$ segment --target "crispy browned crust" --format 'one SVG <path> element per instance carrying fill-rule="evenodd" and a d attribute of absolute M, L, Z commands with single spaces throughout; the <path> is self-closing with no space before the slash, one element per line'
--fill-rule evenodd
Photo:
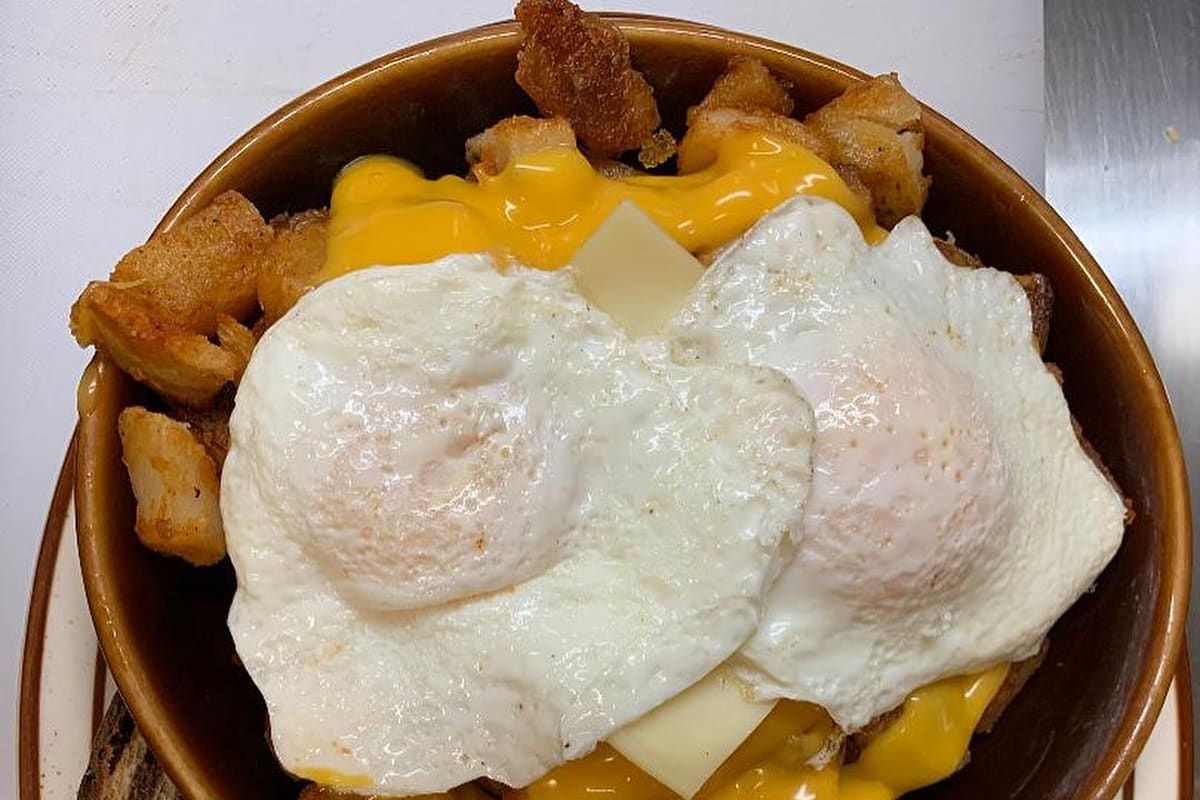
<path fill-rule="evenodd" d="M 934 243 L 941 254 L 946 260 L 957 266 L 969 268 L 980 268 L 984 266 L 983 261 L 977 256 L 957 246 L 955 242 L 948 239 L 934 237 Z"/>
<path fill-rule="evenodd" d="M 827 161 L 832 160 L 833 152 L 826 141 L 799 121 L 776 113 L 764 111 L 747 111 L 731 108 L 697 109 L 691 116 L 691 123 L 680 144 L 677 164 L 680 175 L 696 172 L 712 164 L 716 159 L 720 143 L 731 134 L 748 131 L 761 131 L 807 148 L 819 157 Z"/>
<path fill-rule="evenodd" d="M 1047 651 L 1047 643 L 1044 639 L 1039 649 L 1032 657 L 1011 664 L 1003 682 L 981 717 L 975 733 L 989 733 L 1012 701 L 1044 661 Z"/>
<path fill-rule="evenodd" d="M 186 425 L 163 414 L 149 411 L 139 406 L 130 406 L 123 410 L 118 421 L 123 458 L 137 503 L 135 531 L 144 545 L 163 554 L 177 556 L 199 566 L 214 564 L 224 558 L 226 550 L 219 506 L 219 477 L 216 464 Z"/>
<path fill-rule="evenodd" d="M 221 348 L 238 360 L 235 381 L 239 380 L 249 362 L 253 350 L 256 344 L 256 338 L 251 329 L 243 325 L 235 319 L 227 315 L 221 314 L 217 320 L 217 339 Z"/>
<path fill-rule="evenodd" d="M 862 752 L 870 741 L 885 730 L 902 715 L 902 706 L 898 706 L 878 716 L 861 729 L 847 736 L 844 744 L 843 764 L 851 764 L 858 760 Z"/>
<path fill-rule="evenodd" d="M 1014 276 L 1019 285 L 1023 288 L 1029 301 L 1034 341 L 1040 356 L 1044 355 L 1048 339 L 1054 298 L 1052 286 L 1048 278 L 1039 272 Z"/>
<path fill-rule="evenodd" d="M 830 144 L 832 162 L 839 170 L 855 175 L 870 192 L 877 221 L 889 228 L 905 216 L 919 215 L 927 197 L 930 179 L 923 175 L 923 154 L 924 136 L 920 105 L 903 88 L 894 74 L 887 74 L 857 84 L 807 117 L 804 124 Z"/>
<path fill-rule="evenodd" d="M 578 138 L 593 155 L 614 156 L 640 147 L 660 125 L 660 117 L 650 85 L 632 65 L 628 42 L 615 26 L 565 0 L 519 0 L 514 13 L 526 35 L 519 52 L 516 80 L 544 115 L 566 117 Z"/>
<path fill-rule="evenodd" d="M 274 232 L 273 242 L 261 253 L 257 284 L 258 302 L 263 312 L 263 318 L 260 322 L 264 329 L 284 315 L 313 285 L 312 280 L 324 264 L 326 249 L 328 216 L 325 210 L 311 210 L 296 214 L 276 216 L 270 224 Z"/>
<path fill-rule="evenodd" d="M 224 314 L 241 320 L 249 317 L 256 308 L 257 255 L 271 240 L 273 234 L 253 204 L 237 192 L 229 191 L 218 196 L 212 202 L 169 232 L 152 237 L 148 242 L 125 255 L 113 270 L 110 281 L 129 284 L 129 290 L 141 298 L 159 316 L 183 328 L 205 335 L 215 332 L 217 315 Z"/>
<path fill-rule="evenodd" d="M 640 164 L 648 169 L 656 167 L 665 163 L 676 154 L 678 147 L 674 137 L 669 131 L 660 128 L 642 143 L 638 155 L 638 160 Z"/>
<path fill-rule="evenodd" d="M 1033 339 L 1039 355 L 1044 354 L 1049 334 L 1054 297 L 1051 283 L 1047 277 L 1038 273 L 1021 274 L 1013 277 L 1026 293 L 1030 307 Z M 952 241 L 935 237 L 934 243 L 945 259 L 958 266 L 970 268 L 979 268 L 984 266 L 983 261 L 977 256 L 959 247 Z"/>
<path fill-rule="evenodd" d="M 229 419 L 233 407 L 234 395 L 233 386 L 229 385 L 216 396 L 210 405 L 203 408 L 196 408 L 178 404 L 169 404 L 169 415 L 186 424 L 192 434 L 203 446 L 216 465 L 219 475 L 230 446 Z"/>
<path fill-rule="evenodd" d="M 790 84 L 772 75 L 763 63 L 756 58 L 735 54 L 729 61 L 725 72 L 719 76 L 706 96 L 688 111 L 687 120 L 689 127 L 693 122 L 695 117 L 703 111 L 711 109 L 727 109 L 790 116 L 794 109 L 794 103 L 788 91 Z"/>
<path fill-rule="evenodd" d="M 94 282 L 86 288 L 71 310 L 71 330 L 78 343 L 84 347 L 93 345 L 134 378 L 173 400 L 195 406 L 208 404 L 225 384 L 237 378 L 240 362 L 236 356 L 209 341 L 206 337 L 162 320 L 137 293 L 110 283 Z"/>
<path fill-rule="evenodd" d="M 466 159 L 476 176 L 497 174 L 505 169 L 515 158 L 528 153 L 557 148 L 576 148 L 576 138 L 569 122 L 563 117 L 540 118 L 518 115 L 504 119 L 466 141 Z"/>

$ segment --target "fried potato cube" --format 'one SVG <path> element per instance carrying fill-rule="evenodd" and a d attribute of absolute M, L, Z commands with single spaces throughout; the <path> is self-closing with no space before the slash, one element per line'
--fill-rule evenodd
<path fill-rule="evenodd" d="M 142 543 L 157 552 L 182 558 L 198 566 L 212 565 L 224 558 L 226 551 L 223 528 L 219 508 L 219 479 L 216 464 L 185 424 L 137 405 L 122 410 L 118 423 L 123 457 L 137 503 L 135 530 Z"/>
<path fill-rule="evenodd" d="M 116 266 L 110 278 L 113 282 L 129 284 L 129 288 L 164 318 L 181 327 L 206 335 L 215 332 L 217 315 L 225 314 L 238 319 L 246 319 L 256 308 L 257 255 L 271 240 L 273 234 L 253 204 L 237 192 L 227 191 L 169 232 L 154 236 L 148 242 L 125 255 Z"/>
<path fill-rule="evenodd" d="M 230 446 L 229 419 L 233 407 L 234 393 L 232 386 L 226 386 L 207 407 L 197 408 L 179 404 L 168 403 L 170 416 L 186 424 L 194 437 L 202 444 L 220 473 Z"/>
<path fill-rule="evenodd" d="M 819 157 L 828 161 L 833 154 L 826 141 L 799 121 L 777 113 L 769 112 L 743 111 L 731 108 L 711 108 L 707 109 L 694 109 L 689 127 L 680 144 L 677 165 L 681 175 L 701 170 L 715 162 L 720 144 L 727 136 L 744 131 L 761 131 L 807 148 Z"/>
<path fill-rule="evenodd" d="M 321 270 L 325 259 L 328 221 L 328 214 L 323 210 L 311 210 L 291 215 L 281 215 L 273 219 L 270 224 L 274 232 L 274 239 L 262 254 L 257 279 L 257 294 L 266 325 L 272 324 L 285 314 L 313 285 L 313 277 Z"/>
<path fill-rule="evenodd" d="M 668 130 L 660 128 L 647 139 L 642 144 L 638 154 L 638 160 L 641 165 L 648 169 L 659 166 L 667 161 L 677 153 L 678 147 L 675 138 Z"/>
<path fill-rule="evenodd" d="M 876 217 L 880 224 L 890 227 L 906 216 L 919 214 L 927 197 L 930 181 L 923 173 L 923 154 L 924 136 L 920 104 L 905 91 L 894 74 L 887 74 L 857 84 L 807 117 L 804 125 L 828 141 L 831 151 L 831 163 L 841 171 L 851 171 L 870 192 Z"/>
<path fill-rule="evenodd" d="M 521 115 L 516 115 L 502 120 L 480 133 L 468 139 L 466 143 L 466 158 L 475 176 L 499 174 L 514 160 L 524 154 L 557 148 L 576 148 L 575 134 L 567 120 L 561 117 L 537 118 Z"/>
<path fill-rule="evenodd" d="M 708 93 L 699 104 L 689 109 L 687 117 L 689 127 L 701 112 L 712 109 L 731 109 L 748 112 L 759 112 L 790 117 L 794 108 L 794 103 L 788 91 L 790 84 L 772 75 L 762 62 L 752 57 L 736 55 L 729 60 L 726 70 L 715 82 Z"/>
<path fill-rule="evenodd" d="M 519 0 L 514 12 L 526 35 L 518 54 L 516 80 L 545 116 L 566 117 L 578 138 L 594 156 L 613 156 L 639 147 L 659 128 L 661 120 L 651 88 L 644 76 L 633 68 L 628 43 L 617 27 L 565 0 Z"/>
<path fill-rule="evenodd" d="M 217 320 L 217 339 L 221 348 L 235 357 L 238 363 L 235 380 L 239 380 L 249 362 L 251 354 L 257 342 L 254 333 L 235 319 L 225 314 L 219 314 Z"/>
<path fill-rule="evenodd" d="M 162 320 L 139 294 L 125 287 L 103 282 L 94 282 L 86 288 L 71 310 L 71 330 L 77 342 L 84 347 L 93 345 L 132 377 L 154 389 L 166 397 L 188 405 L 199 406 L 210 402 L 225 384 L 236 379 L 241 364 L 237 356 L 212 343 L 204 336 Z"/>

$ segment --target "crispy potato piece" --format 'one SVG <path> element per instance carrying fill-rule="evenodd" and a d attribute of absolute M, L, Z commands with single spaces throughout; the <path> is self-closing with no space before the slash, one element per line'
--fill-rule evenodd
<path fill-rule="evenodd" d="M 633 68 L 628 43 L 617 27 L 565 0 L 519 0 L 514 12 L 526 35 L 519 51 L 516 80 L 545 116 L 565 116 L 580 141 L 595 155 L 612 156 L 640 147 L 658 128 L 661 121 L 652 90 L 642 74 Z"/>
<path fill-rule="evenodd" d="M 312 286 L 312 279 L 324 265 L 328 222 L 327 212 L 323 210 L 311 210 L 300 213 L 275 217 L 270 223 L 275 238 L 262 254 L 257 279 L 258 300 L 264 315 L 264 327 L 272 324 L 285 314 Z"/>
<path fill-rule="evenodd" d="M 870 192 L 877 221 L 889 228 L 905 216 L 919 214 L 927 197 L 930 179 L 922 174 L 924 137 L 920 105 L 903 88 L 894 74 L 887 74 L 857 84 L 807 117 L 804 122 L 808 128 L 828 141 L 832 152 L 831 164 L 854 174 Z"/>
<path fill-rule="evenodd" d="M 677 143 L 673 135 L 665 129 L 659 129 L 643 142 L 638 154 L 638 160 L 640 164 L 648 169 L 659 166 L 667 161 L 677 153 Z"/>
<path fill-rule="evenodd" d="M 1030 305 L 1034 341 L 1040 355 L 1044 355 L 1048 340 L 1054 297 L 1051 283 L 1047 277 L 1037 272 L 1013 276 L 1026 292 Z"/>
<path fill-rule="evenodd" d="M 933 237 L 934 244 L 945 259 L 956 266 L 971 268 L 979 268 L 985 266 L 981 258 L 957 246 L 952 236 L 948 234 L 949 238 Z"/>
<path fill-rule="evenodd" d="M 851 764 L 858 760 L 863 750 L 871 740 L 884 731 L 901 716 L 903 709 L 902 705 L 896 707 L 877 716 L 861 729 L 847 736 L 845 742 L 845 749 L 843 759 L 843 764 Z"/>
<path fill-rule="evenodd" d="M 140 294 L 110 283 L 94 282 L 86 288 L 71 310 L 71 330 L 77 342 L 84 347 L 93 345 L 131 376 L 169 398 L 195 407 L 209 403 L 225 384 L 236 379 L 240 363 L 237 356 L 213 344 L 204 336 L 166 322 L 153 312 Z"/>
<path fill-rule="evenodd" d="M 217 337 L 220 347 L 238 359 L 238 365 L 235 380 L 239 380 L 249 362 L 251 354 L 257 342 L 255 335 L 251 330 L 230 316 L 222 314 L 217 317 Z"/>
<path fill-rule="evenodd" d="M 217 314 L 224 314 L 243 320 L 255 310 L 257 255 L 272 238 L 272 233 L 253 204 L 237 192 L 227 191 L 169 232 L 155 236 L 123 257 L 113 270 L 110 281 L 126 284 L 161 317 L 181 327 L 206 335 L 215 332 Z"/>
<path fill-rule="evenodd" d="M 364 795 L 341 791 L 318 785 L 314 783 L 303 788 L 297 800 L 405 800 L 401 798 L 379 795 Z M 490 796 L 485 793 L 473 783 L 469 783 L 454 789 L 449 792 L 415 796 L 406 800 L 491 800 Z"/>
<path fill-rule="evenodd" d="M 755 58 L 736 54 L 729 61 L 725 72 L 719 76 L 708 93 L 699 104 L 688 110 L 687 119 L 689 127 L 701 112 L 712 109 L 728 109 L 790 116 L 794 108 L 794 103 L 788 91 L 790 84 L 772 75 L 763 63 Z"/>
<path fill-rule="evenodd" d="M 229 417 L 233 407 L 234 393 L 232 385 L 229 385 L 214 398 L 210 405 L 203 408 L 196 408 L 178 404 L 168 403 L 169 415 L 187 425 L 193 436 L 202 444 L 220 473 L 230 446 Z"/>
<path fill-rule="evenodd" d="M 211 565 L 224 558 L 226 551 L 219 505 L 219 480 L 217 468 L 205 449 L 185 424 L 138 406 L 131 406 L 122 411 L 118 423 L 123 458 L 137 502 L 135 530 L 143 544 L 160 553 L 180 557 L 197 566 Z"/>
<path fill-rule="evenodd" d="M 576 148 L 575 135 L 569 122 L 562 117 L 540 118 L 517 115 L 502 120 L 466 141 L 466 160 L 476 176 L 498 174 L 516 158 L 526 153 L 555 148 Z"/>
<path fill-rule="evenodd" d="M 691 123 L 679 146 L 678 168 L 680 174 L 696 172 L 712 164 L 716 159 L 720 143 L 729 135 L 744 131 L 762 131 L 807 148 L 819 157 L 828 161 L 832 156 L 832 151 L 826 141 L 799 121 L 773 112 L 756 112 L 727 108 L 698 109 L 691 117 Z"/>

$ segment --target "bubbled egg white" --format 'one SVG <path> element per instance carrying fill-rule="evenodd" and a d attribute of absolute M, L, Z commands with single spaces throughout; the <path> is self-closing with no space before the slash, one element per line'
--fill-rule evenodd
<path fill-rule="evenodd" d="M 1028 299 L 1012 276 L 994 270 L 959 268 L 944 260 L 919 219 L 907 218 L 877 247 L 868 247 L 848 213 L 826 200 L 800 198 L 768 215 L 715 262 L 669 329 L 679 356 L 700 363 L 729 362 L 773 366 L 792 378 L 814 407 L 816 423 L 812 489 L 795 558 L 775 583 L 762 625 L 736 658 L 740 673 L 764 697 L 787 697 L 821 704 L 847 730 L 855 730 L 931 681 L 1030 656 L 1056 620 L 1094 580 L 1122 540 L 1125 510 L 1121 497 L 1078 443 L 1063 393 L 1034 348 Z"/>
<path fill-rule="evenodd" d="M 784 376 L 766 367 L 676 364 L 664 340 L 631 341 L 609 317 L 582 301 L 570 275 L 514 267 L 502 274 L 483 256 L 453 256 L 431 265 L 360 270 L 315 289 L 264 335 L 239 386 L 220 493 L 228 545 L 239 582 L 228 621 L 239 655 L 267 702 L 275 751 L 286 769 L 330 783 L 401 796 L 441 791 L 482 775 L 522 786 L 690 685 L 735 651 L 757 627 L 765 590 L 788 557 L 811 474 L 812 411 Z"/>

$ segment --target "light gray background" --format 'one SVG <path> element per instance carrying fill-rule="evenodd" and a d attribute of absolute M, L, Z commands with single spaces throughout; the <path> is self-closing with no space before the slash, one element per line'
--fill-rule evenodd
<path fill-rule="evenodd" d="M 34 559 L 53 483 L 75 419 L 74 384 L 88 356 L 70 341 L 66 322 L 69 305 L 87 280 L 103 277 L 123 252 L 143 240 L 177 194 L 221 149 L 262 117 L 298 93 L 365 60 L 426 38 L 509 16 L 512 3 L 487 1 L 427 3 L 367 1 L 334 7 L 326 2 L 60 2 L 4 0 L 0 11 L 0 364 L 0 598 L 0 796 L 15 796 L 15 718 L 20 649 Z M 873 72 L 896 70 L 913 93 L 944 112 L 1006 158 L 1037 186 L 1042 183 L 1043 115 L 1042 10 L 1040 0 L 892 0 L 888 1 L 764 0 L 732 3 L 719 0 L 618 2 L 597 0 L 592 6 L 683 16 L 796 44 Z"/>

